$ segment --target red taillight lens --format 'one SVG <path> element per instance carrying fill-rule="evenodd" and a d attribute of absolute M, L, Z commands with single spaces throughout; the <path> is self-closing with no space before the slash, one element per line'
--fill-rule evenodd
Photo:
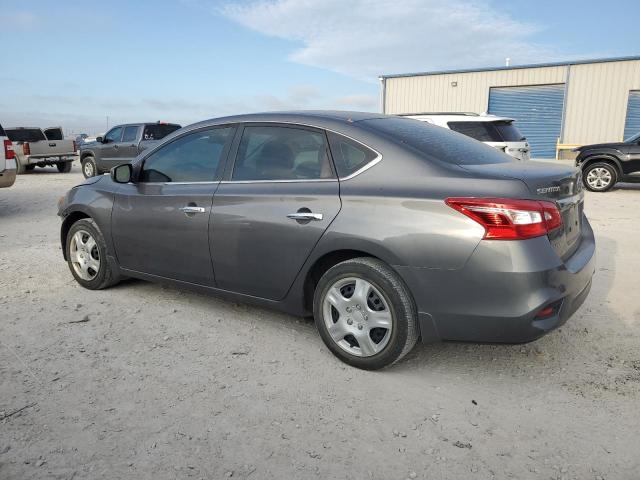
<path fill-rule="evenodd" d="M 30 155 L 30 146 L 28 142 L 24 142 L 22 145 L 23 149 L 23 155 Z"/>
<path fill-rule="evenodd" d="M 4 151 L 5 157 L 8 161 L 8 159 L 13 159 L 15 158 L 15 154 L 11 140 L 5 139 L 3 143 L 4 143 Z"/>
<path fill-rule="evenodd" d="M 498 198 L 448 198 L 445 203 L 477 222 L 485 228 L 484 239 L 505 240 L 517 240 L 531 238 L 546 235 L 550 232 L 562 226 L 562 218 L 556 204 L 548 201 L 523 200 Z"/>

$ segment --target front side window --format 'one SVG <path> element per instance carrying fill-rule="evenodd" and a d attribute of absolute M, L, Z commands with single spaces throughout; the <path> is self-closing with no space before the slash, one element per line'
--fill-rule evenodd
<path fill-rule="evenodd" d="M 352 174 L 373 160 L 379 155 L 376 152 L 361 144 L 341 135 L 332 132 L 328 132 L 329 140 L 337 171 L 340 178 L 346 177 Z"/>
<path fill-rule="evenodd" d="M 122 127 L 116 127 L 111 130 L 105 135 L 105 139 L 107 143 L 114 142 L 120 142 L 120 141 L 122 134 Z"/>
<path fill-rule="evenodd" d="M 226 127 L 198 131 L 181 137 L 162 147 L 153 153 L 145 160 L 141 173 L 141 182 L 193 182 L 214 181 L 225 146 L 231 137 L 233 127 Z"/>
<path fill-rule="evenodd" d="M 334 177 L 328 155 L 324 133 L 298 128 L 274 126 L 249 126 L 244 128 L 232 176 L 232 180 L 287 180 L 328 179 Z"/>
<path fill-rule="evenodd" d="M 133 142 L 136 140 L 139 127 L 137 126 L 129 126 L 125 127 L 122 139 L 122 142 Z"/>

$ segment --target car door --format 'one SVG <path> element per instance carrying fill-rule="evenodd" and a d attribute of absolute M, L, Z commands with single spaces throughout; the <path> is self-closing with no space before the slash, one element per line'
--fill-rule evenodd
<path fill-rule="evenodd" d="M 284 298 L 298 273 L 319 239 L 340 210 L 339 185 L 332 166 L 325 131 L 301 126 L 270 124 L 246 124 L 238 134 L 233 149 L 235 161 L 214 196 L 211 225 L 212 253 L 216 282 L 219 288 L 267 299 L 278 300 Z"/>
<path fill-rule="evenodd" d="M 117 156 L 119 159 L 119 163 L 127 163 L 132 161 L 138 154 L 138 144 L 140 140 L 141 125 L 129 125 L 124 127 L 123 133 L 121 141 L 117 146 Z"/>
<path fill-rule="evenodd" d="M 224 126 L 215 128 L 206 128 L 187 133 L 174 139 L 148 155 L 143 162 L 136 182 L 123 185 L 116 195 L 112 215 L 112 234 L 118 261 L 122 268 L 166 278 L 208 286 L 215 285 L 209 246 L 209 222 L 213 195 L 219 183 L 222 165 L 226 157 L 235 127 Z"/>
<path fill-rule="evenodd" d="M 119 145 L 122 139 L 123 127 L 119 126 L 113 128 L 107 132 L 103 138 L 103 141 L 99 148 L 100 148 L 101 158 L 99 166 L 100 170 L 108 170 L 119 164 L 118 151 Z"/>

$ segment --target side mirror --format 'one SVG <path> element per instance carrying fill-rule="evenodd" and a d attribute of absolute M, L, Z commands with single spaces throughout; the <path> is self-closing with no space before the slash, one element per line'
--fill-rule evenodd
<path fill-rule="evenodd" d="M 101 143 L 103 143 L 103 139 L 104 140 L 102 136 L 98 136 L 97 138 L 96 136 L 96 142 Z"/>
<path fill-rule="evenodd" d="M 113 182 L 118 183 L 125 184 L 131 182 L 132 178 L 133 170 L 131 164 L 124 164 L 113 167 L 110 171 L 110 176 Z"/>

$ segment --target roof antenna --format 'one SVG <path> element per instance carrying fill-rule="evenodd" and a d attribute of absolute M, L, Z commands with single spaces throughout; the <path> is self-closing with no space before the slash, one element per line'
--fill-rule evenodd
<path fill-rule="evenodd" d="M 505 66 L 508 67 L 510 66 L 511 61 L 510 57 L 506 57 L 505 62 Z"/>

